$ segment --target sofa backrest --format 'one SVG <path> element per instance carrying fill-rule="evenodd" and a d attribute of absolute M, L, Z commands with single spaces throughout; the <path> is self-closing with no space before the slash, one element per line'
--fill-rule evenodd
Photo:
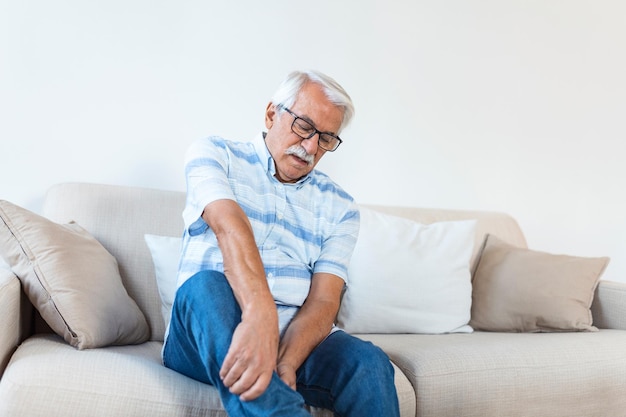
<path fill-rule="evenodd" d="M 182 213 L 186 195 L 182 192 L 158 190 L 134 187 L 81 183 L 66 183 L 53 186 L 48 192 L 44 204 L 43 215 L 58 223 L 76 222 L 90 232 L 118 261 L 123 282 L 130 295 L 137 303 L 146 316 L 151 330 L 152 340 L 163 340 L 164 326 L 152 259 L 144 238 L 145 234 L 168 236 L 181 236 L 183 229 Z M 385 206 L 366 206 L 379 211 L 411 219 L 423 223 L 468 219 L 478 219 L 475 255 L 486 233 L 491 233 L 514 245 L 526 247 L 526 241 L 516 221 L 507 214 L 491 212 L 409 208 Z"/>

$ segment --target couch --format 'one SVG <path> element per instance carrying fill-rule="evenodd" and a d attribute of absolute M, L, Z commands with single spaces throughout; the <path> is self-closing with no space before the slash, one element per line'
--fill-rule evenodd
<path fill-rule="evenodd" d="M 226 416 L 214 388 L 187 378 L 162 366 L 160 355 L 165 327 L 153 260 L 144 239 L 145 234 L 179 237 L 182 229 L 181 213 L 184 203 L 184 193 L 131 187 L 66 182 L 52 187 L 45 198 L 43 213 L 46 218 L 61 224 L 74 221 L 96 238 L 117 261 L 123 286 L 144 317 L 148 332 L 139 344 L 115 343 L 95 348 L 78 348 L 68 343 L 67 337 L 52 331 L 25 293 L 25 286 L 11 269 L 0 266 L 0 416 L 169 416 Z M 402 416 L 477 416 L 624 416 L 626 410 L 626 284 L 601 280 L 593 289 L 593 331 L 476 331 L 438 334 L 359 334 L 386 350 L 394 366 Z M 475 218 L 474 241 L 471 257 L 474 267 L 486 235 L 493 235 L 519 248 L 526 248 L 525 237 L 513 217 L 503 213 L 376 206 L 366 206 L 371 210 L 412 220 L 425 224 Z M 313 409 L 314 416 L 333 416 L 328 410 Z"/>

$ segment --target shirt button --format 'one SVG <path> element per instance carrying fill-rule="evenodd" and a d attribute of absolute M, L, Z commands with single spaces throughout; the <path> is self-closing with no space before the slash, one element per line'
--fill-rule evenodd
<path fill-rule="evenodd" d="M 283 215 L 282 213 L 278 213 L 277 216 L 278 220 L 282 220 L 283 219 Z"/>

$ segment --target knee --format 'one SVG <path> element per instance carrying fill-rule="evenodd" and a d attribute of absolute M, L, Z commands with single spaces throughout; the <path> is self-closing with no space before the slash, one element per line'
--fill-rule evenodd
<path fill-rule="evenodd" d="M 224 274 L 216 271 L 201 271 L 192 276 L 179 287 L 175 295 L 174 304 L 172 310 L 173 316 L 182 314 L 184 316 L 190 315 L 222 314 L 235 317 L 240 316 L 240 310 L 231 288 Z"/>
<path fill-rule="evenodd" d="M 199 356 L 207 355 L 212 358 L 219 356 L 223 350 L 229 347 L 232 334 L 241 320 L 241 311 L 228 282 L 222 273 L 210 271 L 204 271 L 196 274 L 183 283 L 177 291 L 172 309 L 167 345 L 177 343 L 185 347 L 184 351 L 195 350 Z M 207 363 L 204 357 L 203 363 Z"/>
<path fill-rule="evenodd" d="M 209 303 L 213 300 L 220 300 L 225 298 L 234 297 L 232 290 L 224 274 L 216 271 L 200 271 L 186 280 L 177 290 L 175 296 L 175 302 L 182 302 L 196 304 L 196 301 L 204 304 Z"/>
<path fill-rule="evenodd" d="M 367 341 L 367 347 L 363 356 L 364 360 L 364 364 L 367 368 L 377 370 L 381 375 L 389 375 L 393 378 L 394 371 L 389 358 L 387 354 L 379 347 Z"/>
<path fill-rule="evenodd" d="M 351 368 L 352 380 L 356 382 L 366 380 L 370 383 L 379 384 L 394 384 L 394 369 L 388 356 L 382 349 L 370 342 L 362 341 L 357 348 L 352 351 L 350 355 L 352 364 Z"/>

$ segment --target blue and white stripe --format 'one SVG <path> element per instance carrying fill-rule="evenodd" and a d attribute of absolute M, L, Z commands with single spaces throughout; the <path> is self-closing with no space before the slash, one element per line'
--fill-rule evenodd
<path fill-rule="evenodd" d="M 231 142 L 219 137 L 212 137 L 194 142 L 188 151 L 186 160 L 187 200 L 183 216 L 185 227 L 183 238 L 183 254 L 179 268 L 178 287 L 199 270 L 212 270 L 223 271 L 223 259 L 214 234 L 200 216 L 208 203 L 221 199 L 236 200 L 248 217 L 253 229 L 256 243 L 262 258 L 269 286 L 278 307 L 282 330 L 308 296 L 312 274 L 320 272 L 333 274 L 346 280 L 349 261 L 356 242 L 359 226 L 359 212 L 354 200 L 325 174 L 315 170 L 295 184 L 280 183 L 274 176 L 276 168 L 264 142 L 263 134 L 259 134 L 252 142 Z"/>

